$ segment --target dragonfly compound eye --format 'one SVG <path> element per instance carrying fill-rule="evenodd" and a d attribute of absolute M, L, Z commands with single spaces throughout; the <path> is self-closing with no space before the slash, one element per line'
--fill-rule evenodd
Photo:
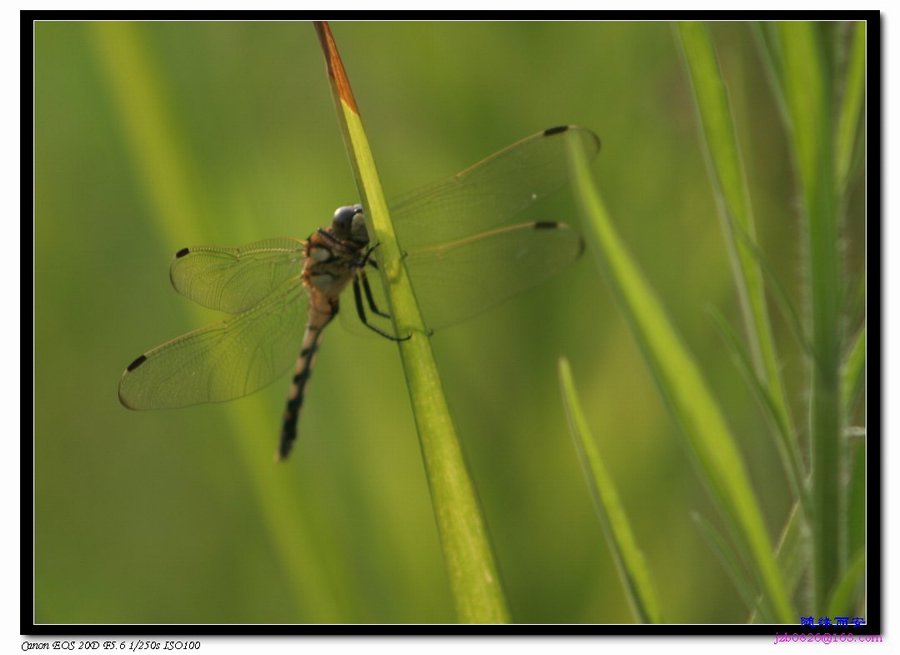
<path fill-rule="evenodd" d="M 357 228 L 354 227 L 356 215 L 362 211 L 361 205 L 344 206 L 340 207 L 335 211 L 332 222 L 332 229 L 334 233 L 339 239 L 346 240 L 352 239 Z"/>
<path fill-rule="evenodd" d="M 361 206 L 357 205 L 359 209 L 352 217 L 350 232 L 350 238 L 356 243 L 364 246 L 369 243 L 369 237 L 365 223 L 364 215 Z"/>

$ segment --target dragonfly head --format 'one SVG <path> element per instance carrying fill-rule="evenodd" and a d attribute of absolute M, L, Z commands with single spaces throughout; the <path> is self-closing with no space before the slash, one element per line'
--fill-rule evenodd
<path fill-rule="evenodd" d="M 357 204 L 355 205 L 339 207 L 334 214 L 332 224 L 332 232 L 341 240 L 349 240 L 362 246 L 369 244 L 369 236 L 365 224 L 362 205 Z"/>

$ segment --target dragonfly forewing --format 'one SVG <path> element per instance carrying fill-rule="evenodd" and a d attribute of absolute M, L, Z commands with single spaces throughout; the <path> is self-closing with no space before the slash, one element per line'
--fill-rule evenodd
<path fill-rule="evenodd" d="M 521 140 L 462 171 L 450 177 L 400 197 L 390 205 L 392 219 L 401 247 L 410 252 L 424 246 L 451 242 L 511 224 L 515 216 L 542 198 L 562 187 L 570 178 L 570 148 L 581 148 L 591 160 L 600 150 L 600 139 L 590 130 L 573 126 L 564 126 L 546 130 Z"/>
<path fill-rule="evenodd" d="M 170 278 L 173 286 L 179 293 L 200 304 L 209 308 L 234 314 L 242 312 L 256 305 L 288 279 L 298 274 L 302 267 L 304 258 L 304 245 L 301 240 L 290 238 L 279 238 L 255 242 L 241 247 L 198 246 L 184 249 L 178 252 L 170 268 Z"/>

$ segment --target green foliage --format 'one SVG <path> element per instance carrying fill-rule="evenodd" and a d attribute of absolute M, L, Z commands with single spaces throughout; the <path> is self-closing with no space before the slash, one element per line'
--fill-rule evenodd
<path fill-rule="evenodd" d="M 676 27 L 698 110 L 701 133 L 743 314 L 748 344 L 744 345 L 718 311 L 713 312 L 738 366 L 768 418 L 795 503 L 777 549 L 773 550 L 741 455 L 691 355 L 677 337 L 661 305 L 614 229 L 602 200 L 591 180 L 583 153 L 573 149 L 572 163 L 593 254 L 611 285 L 660 389 L 699 466 L 700 474 L 723 513 L 732 544 L 699 514 L 698 524 L 755 620 L 758 612 L 764 622 L 790 623 L 795 612 L 788 598 L 811 568 L 811 585 L 798 591 L 805 612 L 847 614 L 857 607 L 865 556 L 859 525 L 865 512 L 861 497 L 864 448 L 857 448 L 853 467 L 842 434 L 864 434 L 864 430 L 847 429 L 843 415 L 859 397 L 864 377 L 865 328 L 859 330 L 842 365 L 839 299 L 844 295 L 838 247 L 836 208 L 847 204 L 843 195 L 859 118 L 865 59 L 864 28 L 855 28 L 837 136 L 838 158 L 832 158 L 831 75 L 822 26 L 795 22 L 757 28 L 756 34 L 775 82 L 778 106 L 792 136 L 793 158 L 805 203 L 811 321 L 809 341 L 796 318 L 797 311 L 768 267 L 757 241 L 748 185 L 727 90 L 708 28 L 698 23 L 681 23 Z M 768 315 L 764 271 L 769 278 L 809 360 L 810 427 L 812 459 L 808 479 L 787 401 L 786 389 Z M 564 396 L 581 458 L 592 463 L 584 468 L 594 497 L 612 498 L 618 524 L 627 526 L 614 491 L 580 414 L 570 373 L 563 367 Z M 621 540 L 614 538 L 606 514 L 600 516 L 620 570 L 632 571 L 622 563 Z M 622 578 L 640 619 L 645 620 L 628 574 Z M 852 562 L 847 561 L 848 534 L 855 550 Z M 849 484 L 842 480 L 842 470 L 852 470 Z"/>
<path fill-rule="evenodd" d="M 789 411 L 767 309 L 763 274 L 757 254 L 756 231 L 743 162 L 724 81 L 719 70 L 712 41 L 705 26 L 699 23 L 678 23 L 678 33 L 694 91 L 715 194 L 717 198 L 723 231 L 733 265 L 736 287 L 741 303 L 745 327 L 756 375 L 767 400 L 765 406 L 773 424 L 778 426 L 779 452 L 784 467 L 796 493 L 800 476 L 800 454 Z"/>
<path fill-rule="evenodd" d="M 588 223 L 588 243 L 597 262 L 612 286 L 622 310 L 630 324 L 660 391 L 683 435 L 713 498 L 724 512 L 727 526 L 736 540 L 736 547 L 747 558 L 773 612 L 780 622 L 789 623 L 794 615 L 776 563 L 756 496 L 751 486 L 744 463 L 721 410 L 712 395 L 694 359 L 686 349 L 673 328 L 655 293 L 650 288 L 616 233 L 599 193 L 591 183 L 583 152 L 573 152 L 573 160 L 579 200 Z"/>
<path fill-rule="evenodd" d="M 749 331 L 751 346 L 759 341 L 768 354 L 765 381 L 756 385 L 782 441 L 780 452 L 797 500 L 803 510 L 798 520 L 802 526 L 812 525 L 812 609 L 803 610 L 821 613 L 826 606 L 849 610 L 856 581 L 848 582 L 848 571 L 834 592 L 842 572 L 847 571 L 847 526 L 863 514 L 859 506 L 848 512 L 848 494 L 841 471 L 849 469 L 849 451 L 842 436 L 846 422 L 844 415 L 862 385 L 865 331 L 860 329 L 842 373 L 841 300 L 847 285 L 840 255 L 837 208 L 846 206 L 847 177 L 856 143 L 865 73 L 865 25 L 852 25 L 851 50 L 838 121 L 831 116 L 836 71 L 825 44 L 826 26 L 793 21 L 758 28 L 759 41 L 769 66 L 783 118 L 791 138 L 792 156 L 802 197 L 808 269 L 806 289 L 811 310 L 808 347 L 811 451 L 809 496 L 796 482 L 807 475 L 800 462 L 798 437 L 785 410 L 780 370 L 769 342 L 769 329 L 761 286 L 757 285 L 759 304 L 753 304 L 758 332 Z M 733 172 L 741 169 L 726 94 L 719 78 L 712 43 L 704 27 L 694 24 L 681 24 L 680 32 L 687 62 L 690 69 L 712 167 L 714 187 L 725 197 L 726 234 L 736 231 L 753 242 L 754 229 L 740 210 L 747 205 L 743 176 Z M 750 256 L 740 260 L 739 288 L 754 288 L 747 280 L 763 281 L 758 272 L 748 277 L 748 263 L 755 263 Z M 831 593 L 839 595 L 841 600 L 827 603 Z M 804 571 L 808 561 L 794 559 Z M 842 380 L 854 390 L 841 390 Z"/>
<path fill-rule="evenodd" d="M 385 339 L 356 339 L 336 324 L 324 335 L 293 455 L 285 464 L 272 463 L 289 377 L 239 402 L 172 411 L 130 413 L 116 403 L 116 382 L 124 366 L 147 347 L 220 318 L 181 298 L 168 287 L 167 266 L 179 247 L 205 243 L 234 245 L 277 236 L 304 237 L 328 222 L 335 207 L 359 200 L 328 94 L 319 47 L 310 27 L 291 23 L 55 23 L 35 26 L 36 613 L 38 622 L 449 622 L 457 616 L 400 357 Z M 674 325 L 731 429 L 769 534 L 779 534 L 795 499 L 766 431 L 771 425 L 731 361 L 706 308 L 711 304 L 733 326 L 743 321 L 697 135 L 693 95 L 669 25 L 655 23 L 337 23 L 335 29 L 388 198 L 459 170 L 527 134 L 562 123 L 585 125 L 600 134 L 604 148 L 594 170 L 621 235 Z M 583 411 L 654 580 L 660 611 L 669 622 L 730 623 L 746 619 L 746 607 L 689 514 L 697 511 L 733 544 L 674 434 L 671 418 L 602 278 L 584 261 L 491 313 L 434 334 L 431 346 L 483 512 L 513 618 L 525 623 L 634 621 L 611 559 L 600 555 L 604 540 L 568 435 L 554 371 L 561 352 L 572 362 Z M 753 38 L 745 25 L 717 24 L 713 32 L 747 184 L 766 289 L 776 277 L 794 298 L 809 276 L 796 214 L 789 139 L 779 125 L 780 86 L 770 90 Z M 865 277 L 858 125 L 856 146 L 836 137 L 835 154 L 849 153 L 844 196 L 835 204 L 844 230 L 840 264 L 849 280 Z M 769 318 L 789 410 L 801 435 L 808 378 L 796 372 L 807 355 L 777 311 Z M 566 221 L 579 229 L 575 206 L 560 193 L 527 218 Z M 864 397 L 864 357 L 846 361 L 844 399 Z M 860 111 L 843 93 L 859 61 L 849 57 L 847 84 L 837 86 L 841 117 Z M 855 466 L 847 502 L 858 516 L 863 467 Z M 766 56 L 780 62 L 781 43 L 765 30 Z M 858 548 L 864 525 L 857 519 L 846 538 Z M 844 342 L 841 353 L 865 351 Z"/>

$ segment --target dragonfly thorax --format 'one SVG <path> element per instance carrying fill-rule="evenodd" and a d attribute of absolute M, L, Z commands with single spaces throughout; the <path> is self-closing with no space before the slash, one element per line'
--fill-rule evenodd
<path fill-rule="evenodd" d="M 345 241 L 351 241 L 363 247 L 369 243 L 369 237 L 365 223 L 362 205 L 356 204 L 354 205 L 340 207 L 335 211 L 332 222 L 332 232 L 338 238 Z"/>

